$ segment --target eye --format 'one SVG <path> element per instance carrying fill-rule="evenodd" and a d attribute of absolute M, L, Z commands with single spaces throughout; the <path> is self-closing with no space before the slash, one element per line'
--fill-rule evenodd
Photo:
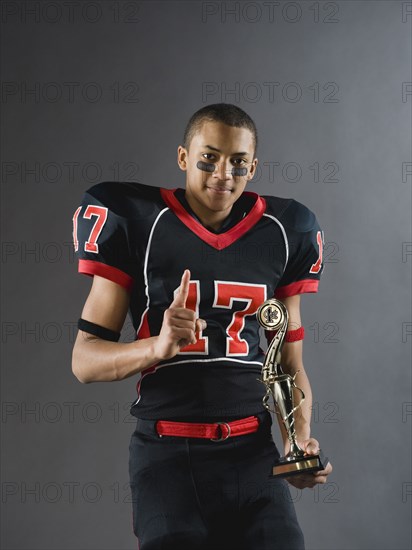
<path fill-rule="evenodd" d="M 242 158 L 236 158 L 232 160 L 232 163 L 236 165 L 238 165 L 247 164 L 247 160 Z"/>
<path fill-rule="evenodd" d="M 215 157 L 215 155 L 211 153 L 203 153 L 202 156 L 208 160 L 213 160 Z"/>

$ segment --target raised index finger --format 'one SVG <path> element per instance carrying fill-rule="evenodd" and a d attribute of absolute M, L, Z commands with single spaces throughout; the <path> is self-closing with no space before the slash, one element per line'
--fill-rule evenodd
<path fill-rule="evenodd" d="M 185 307 L 189 291 L 190 279 L 191 273 L 187 268 L 183 273 L 180 286 L 177 291 L 174 299 L 171 306 L 176 307 Z"/>

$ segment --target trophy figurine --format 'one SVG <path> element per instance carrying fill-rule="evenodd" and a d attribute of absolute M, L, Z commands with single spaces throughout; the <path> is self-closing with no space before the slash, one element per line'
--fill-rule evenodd
<path fill-rule="evenodd" d="M 272 476 L 286 477 L 298 474 L 323 470 L 329 461 L 320 451 L 318 455 L 307 455 L 299 446 L 296 440 L 294 412 L 301 406 L 305 398 L 303 391 L 295 385 L 295 378 L 299 371 L 292 376 L 283 372 L 281 366 L 281 351 L 288 324 L 288 311 L 282 302 L 272 298 L 264 302 L 259 308 L 256 315 L 259 323 L 264 329 L 277 332 L 268 347 L 262 369 L 262 377 L 261 381 L 266 387 L 266 393 L 263 399 L 263 403 L 266 409 L 279 415 L 287 434 L 290 445 L 290 449 L 287 455 L 278 459 L 273 467 Z M 272 394 L 275 406 L 275 410 L 270 409 L 269 400 Z M 301 393 L 299 403 L 295 405 L 295 392 Z"/>

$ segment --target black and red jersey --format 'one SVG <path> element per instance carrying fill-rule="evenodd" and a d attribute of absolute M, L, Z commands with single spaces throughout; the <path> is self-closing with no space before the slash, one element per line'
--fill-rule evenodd
<path fill-rule="evenodd" d="M 307 292 L 316 292 L 323 267 L 322 260 L 323 235 L 314 214 L 306 207 L 293 199 L 269 197 L 245 191 L 235 204 L 229 217 L 216 234 L 202 225 L 185 201 L 183 190 L 158 188 L 137 183 L 104 182 L 94 186 L 85 193 L 83 202 L 74 215 L 74 242 L 79 261 L 79 272 L 104 277 L 127 288 L 131 292 L 130 312 L 138 339 L 160 334 L 164 311 L 170 306 L 186 267 L 191 271 L 190 290 L 186 306 L 196 311 L 198 317 L 206 320 L 207 328 L 197 335 L 197 343 L 186 346 L 174 357 L 143 371 L 137 384 L 137 396 L 130 413 L 144 419 L 207 420 L 245 416 L 263 411 L 262 399 L 266 388 L 256 379 L 260 377 L 264 354 L 260 347 L 259 327 L 255 314 L 261 303 L 271 296 L 281 298 Z"/>

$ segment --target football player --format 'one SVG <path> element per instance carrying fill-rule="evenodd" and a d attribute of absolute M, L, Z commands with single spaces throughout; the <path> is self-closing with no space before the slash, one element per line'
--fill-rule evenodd
<path fill-rule="evenodd" d="M 104 182 L 89 188 L 73 218 L 74 245 L 79 258 L 79 272 L 93 276 L 92 287 L 79 320 L 79 331 L 73 352 L 73 372 L 81 383 L 115 381 L 137 376 L 137 393 L 130 412 L 138 419 L 129 446 L 129 469 L 133 503 L 133 526 L 141 550 L 196 549 L 292 550 L 305 547 L 286 480 L 269 476 L 275 458 L 281 456 L 271 436 L 271 416 L 262 403 L 266 387 L 258 381 L 264 360 L 256 312 L 262 302 L 273 296 L 283 301 L 289 313 L 288 330 L 282 352 L 282 371 L 296 376 L 296 384 L 307 397 L 296 413 L 297 441 L 309 456 L 319 452 L 319 443 L 310 434 L 311 390 L 302 359 L 303 328 L 301 324 L 300 294 L 317 291 L 322 268 L 323 234 L 314 214 L 304 205 L 292 199 L 258 195 L 245 189 L 257 170 L 257 132 L 253 120 L 241 109 L 231 104 L 216 104 L 203 107 L 190 118 L 177 153 L 177 163 L 186 176 L 185 188 L 159 188 L 136 183 Z M 288 482 L 301 489 L 325 482 L 332 468 L 330 462 L 322 471 L 290 477 Z M 136 341 L 126 343 L 118 341 L 128 310 L 136 331 Z M 288 452 L 289 441 L 281 425 L 284 442 L 284 453 Z"/>

